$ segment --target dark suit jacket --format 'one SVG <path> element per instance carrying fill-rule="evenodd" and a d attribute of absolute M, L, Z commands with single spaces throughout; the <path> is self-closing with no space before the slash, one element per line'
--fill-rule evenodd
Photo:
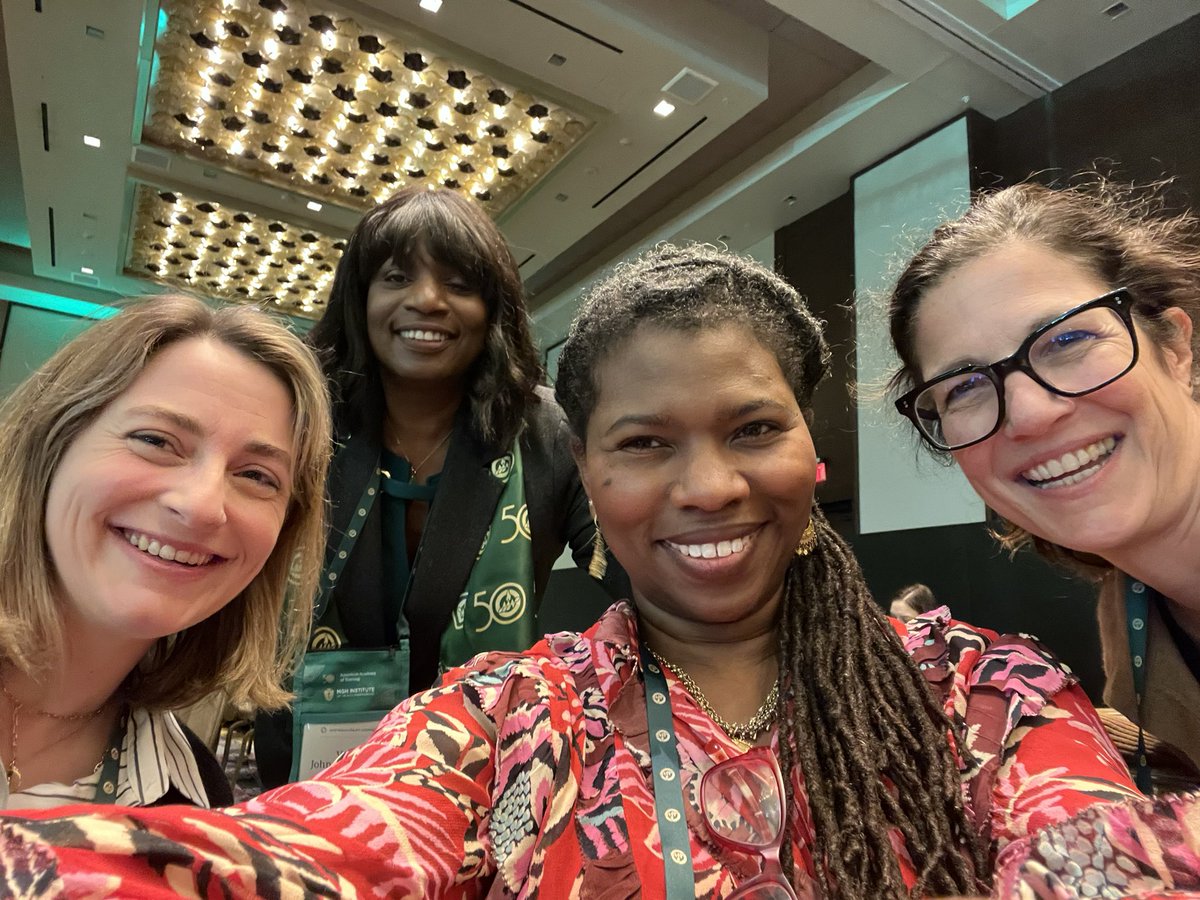
<path fill-rule="evenodd" d="M 424 529 L 404 609 L 410 621 L 421 620 L 427 627 L 411 629 L 411 689 L 414 693 L 431 685 L 436 676 L 440 642 L 491 521 L 503 485 L 490 474 L 490 463 L 507 449 L 485 445 L 470 426 L 470 409 L 465 405 L 459 412 L 436 493 Z M 531 537 L 536 602 L 544 592 L 553 564 L 567 545 L 577 564 L 586 569 L 591 553 L 594 527 L 570 449 L 567 423 L 550 390 L 540 387 L 520 440 Z M 377 502 L 368 517 L 329 601 L 337 605 L 348 648 L 379 648 L 395 644 L 395 620 L 389 620 L 383 573 L 385 562 L 381 507 Z M 372 425 L 347 440 L 336 456 L 330 471 L 331 529 L 326 548 L 326 565 L 333 556 L 379 459 L 381 415 Z M 260 770 L 265 787 L 286 782 L 291 751 L 291 715 L 258 716 L 255 744 Z M 605 588 L 615 597 L 629 597 L 628 580 L 610 556 Z"/>

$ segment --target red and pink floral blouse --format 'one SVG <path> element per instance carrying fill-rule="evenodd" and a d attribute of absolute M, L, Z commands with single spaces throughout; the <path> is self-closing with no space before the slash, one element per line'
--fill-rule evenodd
<path fill-rule="evenodd" d="M 650 772 L 635 612 L 618 602 L 587 633 L 551 635 L 524 655 L 489 653 L 448 674 L 440 686 L 408 700 L 385 718 L 372 738 L 315 779 L 271 791 L 242 806 L 222 812 L 176 808 L 98 811 L 93 807 L 0 820 L 0 895 L 119 897 L 184 896 L 490 898 L 661 898 L 665 891 Z M 969 811 L 1002 856 L 1010 888 L 1031 872 L 1046 885 L 1040 854 L 1057 852 L 1037 830 L 1070 818 L 1093 804 L 1140 799 L 1088 701 L 1069 673 L 1031 637 L 998 635 L 951 621 L 944 609 L 895 628 L 966 737 L 958 749 Z M 758 871 L 759 860 L 710 843 L 694 797 L 703 771 L 740 751 L 673 679 L 670 688 L 692 844 L 697 897 L 723 897 Z M 802 783 L 793 808 L 798 893 L 812 892 L 811 828 Z M 905 879 L 915 880 L 899 833 L 892 840 Z"/>

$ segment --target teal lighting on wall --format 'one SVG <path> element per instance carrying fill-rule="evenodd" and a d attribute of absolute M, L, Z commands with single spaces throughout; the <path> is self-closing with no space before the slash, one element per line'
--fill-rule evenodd
<path fill-rule="evenodd" d="M 119 312 L 118 308 L 29 289 L 10 286 L 0 286 L 0 300 L 31 307 L 47 310 L 81 318 L 98 319 L 107 318 Z"/>
<path fill-rule="evenodd" d="M 980 0 L 981 3 L 1006 20 L 1010 20 L 1034 5 L 1039 0 Z"/>

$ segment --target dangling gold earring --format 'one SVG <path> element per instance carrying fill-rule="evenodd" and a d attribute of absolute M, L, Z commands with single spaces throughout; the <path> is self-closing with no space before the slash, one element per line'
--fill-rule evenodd
<path fill-rule="evenodd" d="M 592 556 L 588 568 L 589 575 L 597 580 L 601 580 L 605 576 L 607 568 L 607 562 L 606 545 L 598 521 L 594 520 L 595 531 L 594 535 Z"/>
<path fill-rule="evenodd" d="M 607 553 L 606 543 L 602 534 L 600 525 L 596 516 L 594 504 L 589 498 L 588 505 L 593 521 L 594 527 L 593 549 L 588 568 L 589 575 L 597 580 L 602 580 L 607 571 Z"/>
<path fill-rule="evenodd" d="M 817 541 L 817 536 L 815 526 L 812 517 L 801 536 L 799 543 L 795 551 L 796 555 L 802 557 L 808 556 L 812 552 L 816 545 Z"/>

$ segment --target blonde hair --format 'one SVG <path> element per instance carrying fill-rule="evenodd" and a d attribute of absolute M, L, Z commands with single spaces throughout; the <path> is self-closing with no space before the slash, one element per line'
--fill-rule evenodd
<path fill-rule="evenodd" d="M 59 350 L 0 405 L 0 570 L 6 574 L 0 593 L 0 657 L 35 677 L 65 651 L 53 566 L 45 539 L 47 495 L 61 458 L 73 441 L 140 375 L 152 357 L 170 345 L 193 337 L 216 340 L 266 367 L 288 387 L 292 400 L 292 424 L 295 464 L 288 510 L 272 554 L 247 587 L 218 612 L 184 631 L 158 640 L 125 684 L 128 701 L 148 708 L 179 708 L 215 690 L 225 690 L 234 703 L 267 708 L 282 706 L 290 697 L 282 685 L 305 643 L 323 554 L 325 482 L 331 448 L 331 419 L 325 382 L 314 356 L 294 334 L 267 314 L 247 306 L 210 307 L 198 299 L 180 295 L 161 295 L 132 303 L 116 316 L 94 325 Z"/>

